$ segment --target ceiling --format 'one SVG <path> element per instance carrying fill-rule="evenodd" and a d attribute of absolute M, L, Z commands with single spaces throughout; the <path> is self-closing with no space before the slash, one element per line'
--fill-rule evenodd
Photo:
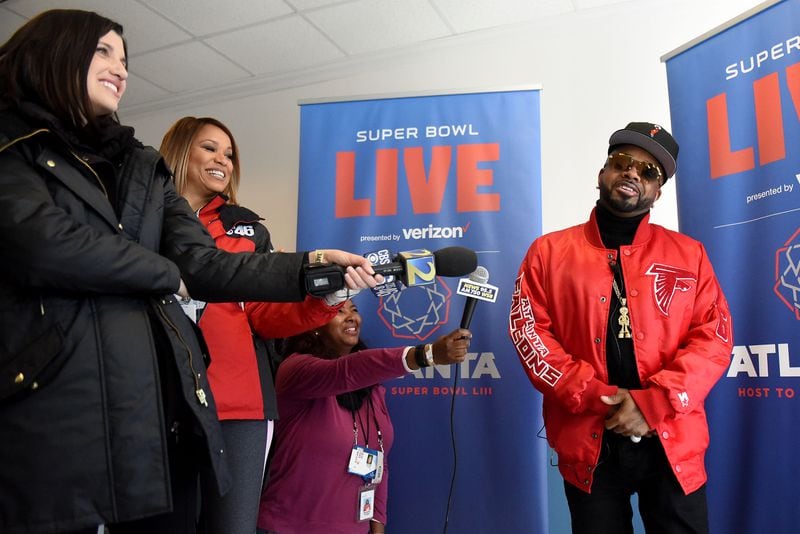
<path fill-rule="evenodd" d="M 344 69 L 423 46 L 481 32 L 496 32 L 508 27 L 623 2 L 640 0 L 230 0 L 223 2 L 216 0 L 0 0 L 0 42 L 5 42 L 20 25 L 39 12 L 54 8 L 79 8 L 98 12 L 122 24 L 128 44 L 129 82 L 121 110 L 133 113 L 158 109 L 183 102 L 266 92 L 334 78 Z"/>

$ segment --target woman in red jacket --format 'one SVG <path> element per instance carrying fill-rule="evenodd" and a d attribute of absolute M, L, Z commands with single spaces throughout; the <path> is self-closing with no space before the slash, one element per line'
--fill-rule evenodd
<path fill-rule="evenodd" d="M 184 310 L 201 328 L 211 356 L 208 376 L 215 399 L 227 449 L 226 454 L 234 479 L 233 488 L 222 497 L 210 484 L 203 484 L 202 522 L 209 533 L 251 534 L 255 532 L 259 500 L 267 453 L 272 439 L 273 421 L 278 418 L 269 356 L 274 352 L 271 339 L 291 336 L 327 323 L 340 307 L 335 298 L 324 300 L 308 296 L 302 303 L 254 303 L 250 302 L 208 303 L 190 300 L 183 303 Z M 188 202 L 216 242 L 218 248 L 233 252 L 266 252 L 272 250 L 269 233 L 258 215 L 237 203 L 240 174 L 238 150 L 230 129 L 214 118 L 184 117 L 173 124 L 163 138 L 160 150 L 174 174 L 176 189 Z"/>

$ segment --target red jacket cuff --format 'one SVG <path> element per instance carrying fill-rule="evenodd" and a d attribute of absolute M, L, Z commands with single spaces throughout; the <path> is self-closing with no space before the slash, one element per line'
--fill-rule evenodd
<path fill-rule="evenodd" d="M 618 387 L 614 385 L 608 385 L 597 379 L 593 379 L 588 385 L 583 395 L 583 402 L 584 410 L 604 415 L 608 413 L 609 406 L 602 401 L 600 397 L 604 395 L 613 396 L 618 392 Z"/>
<path fill-rule="evenodd" d="M 669 416 L 674 415 L 674 410 L 671 405 L 667 394 L 659 388 L 650 388 L 641 390 L 630 390 L 630 393 L 634 400 L 637 406 L 644 416 L 650 428 L 654 428 Z"/>

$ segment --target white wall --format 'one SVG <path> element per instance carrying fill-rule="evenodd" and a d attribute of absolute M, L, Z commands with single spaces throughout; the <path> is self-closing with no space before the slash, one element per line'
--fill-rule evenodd
<path fill-rule="evenodd" d="M 548 19 L 541 23 L 520 25 L 512 31 L 479 32 L 466 38 L 442 42 L 365 63 L 361 72 L 345 71 L 340 79 L 246 98 L 127 116 L 122 112 L 121 122 L 135 126 L 140 140 L 157 147 L 164 132 L 175 119 L 187 115 L 212 115 L 228 125 L 239 143 L 243 167 L 242 203 L 264 216 L 277 245 L 293 251 L 296 235 L 299 116 L 298 99 L 508 87 L 533 84 L 542 86 L 543 231 L 547 232 L 583 221 L 596 200 L 596 177 L 605 155 L 609 133 L 633 120 L 647 120 L 670 127 L 665 65 L 658 58 L 760 3 L 753 0 L 640 0 Z M 670 228 L 678 229 L 674 183 L 670 182 L 653 211 L 653 220 Z"/>

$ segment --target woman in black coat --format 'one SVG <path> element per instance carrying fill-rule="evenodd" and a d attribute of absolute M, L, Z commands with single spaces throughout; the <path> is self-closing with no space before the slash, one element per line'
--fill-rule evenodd
<path fill-rule="evenodd" d="M 127 80 L 126 49 L 121 26 L 92 12 L 52 10 L 31 19 L 0 48 L 0 394 L 0 533 L 95 532 L 97 524 L 108 524 L 113 534 L 132 532 L 194 532 L 197 475 L 200 469 L 212 470 L 222 493 L 230 483 L 212 395 L 206 381 L 203 342 L 172 296 L 177 292 L 208 301 L 301 301 L 305 296 L 303 270 L 309 262 L 332 262 L 347 267 L 346 284 L 353 289 L 376 285 L 370 263 L 360 256 L 336 250 L 275 254 L 229 254 L 219 249 L 175 189 L 160 154 L 135 140 L 132 129 L 118 124 L 115 114 Z"/>

